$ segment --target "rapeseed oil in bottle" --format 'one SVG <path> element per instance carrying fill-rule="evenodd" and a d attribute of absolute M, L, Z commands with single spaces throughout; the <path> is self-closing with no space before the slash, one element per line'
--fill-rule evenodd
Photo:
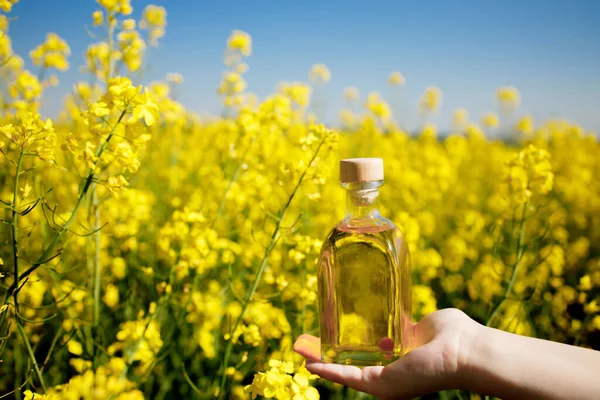
<path fill-rule="evenodd" d="M 378 207 L 379 188 L 383 183 L 383 160 L 379 158 L 357 158 L 340 161 L 340 176 L 341 186 L 346 189 L 347 209 L 346 217 L 335 226 L 324 242 L 319 259 L 318 276 L 320 323 L 321 357 L 323 362 L 364 366 L 389 364 L 405 353 L 410 348 L 411 287 L 409 251 L 401 231 L 389 220 L 381 216 Z"/>

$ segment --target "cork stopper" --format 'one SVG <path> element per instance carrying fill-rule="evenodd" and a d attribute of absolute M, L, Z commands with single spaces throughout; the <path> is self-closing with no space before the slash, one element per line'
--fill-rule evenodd
<path fill-rule="evenodd" d="M 340 161 L 340 180 L 342 184 L 347 183 L 356 183 L 380 181 L 384 179 L 383 159 L 379 158 L 353 158 L 351 159 L 345 159 Z"/>

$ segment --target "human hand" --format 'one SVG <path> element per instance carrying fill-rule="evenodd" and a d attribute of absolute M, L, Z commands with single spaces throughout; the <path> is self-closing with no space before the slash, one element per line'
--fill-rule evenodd
<path fill-rule="evenodd" d="M 384 367 L 378 366 L 359 368 L 355 366 L 320 363 L 320 339 L 306 334 L 300 336 L 294 344 L 294 350 L 306 358 L 309 371 L 323 378 L 373 395 L 382 399 L 408 399 L 430 393 L 448 389 L 457 389 L 465 387 L 464 374 L 472 342 L 480 326 L 459 309 L 445 309 L 430 314 L 411 327 L 416 347 L 400 359 Z"/>

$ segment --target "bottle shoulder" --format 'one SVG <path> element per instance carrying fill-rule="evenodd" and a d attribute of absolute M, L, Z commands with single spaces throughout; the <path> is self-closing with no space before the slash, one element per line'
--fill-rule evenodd
<path fill-rule="evenodd" d="M 390 220 L 379 215 L 373 215 L 373 216 L 354 218 L 347 217 L 337 223 L 333 230 L 337 230 L 346 231 L 350 233 L 378 233 L 386 231 L 400 231 L 398 227 Z"/>

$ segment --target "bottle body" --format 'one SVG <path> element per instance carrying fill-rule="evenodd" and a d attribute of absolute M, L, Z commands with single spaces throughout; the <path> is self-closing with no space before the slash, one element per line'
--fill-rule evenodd
<path fill-rule="evenodd" d="M 409 250 L 401 232 L 393 223 L 374 212 L 367 215 L 354 216 L 350 214 L 333 229 L 324 243 L 319 259 L 318 276 L 321 348 L 321 359 L 325 362 L 363 366 L 372 365 L 385 365 L 399 358 L 410 347 L 411 287 Z"/>

